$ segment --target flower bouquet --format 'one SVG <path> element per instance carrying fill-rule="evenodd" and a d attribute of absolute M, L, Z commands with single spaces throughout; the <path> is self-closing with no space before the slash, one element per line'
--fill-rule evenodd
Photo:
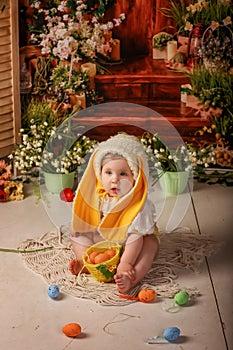
<path fill-rule="evenodd" d="M 199 56 L 205 64 L 206 68 L 214 69 L 223 68 L 231 68 L 233 61 L 233 34 L 230 28 L 226 26 L 222 25 L 223 26 L 217 25 L 216 28 L 210 25 L 204 32 L 201 45 L 199 49 Z"/>
<path fill-rule="evenodd" d="M 24 198 L 23 189 L 23 185 L 22 183 L 11 180 L 12 173 L 11 172 L 11 165 L 7 164 L 4 160 L 0 160 L 0 202 L 10 201 L 17 200 L 21 200 Z"/>
<path fill-rule="evenodd" d="M 57 58 L 61 60 L 69 60 L 73 56 L 77 62 L 85 58 L 92 61 L 97 59 L 99 55 L 107 56 L 111 50 L 111 39 L 106 41 L 104 34 L 105 30 L 110 30 L 116 26 L 120 25 L 125 18 L 125 14 L 120 14 L 118 18 L 115 18 L 111 21 L 104 23 L 102 19 L 104 12 L 110 3 L 106 1 L 102 1 L 97 4 L 93 4 L 93 8 L 89 6 L 89 2 L 82 0 L 68 0 L 58 1 L 54 0 L 44 3 L 44 1 L 30 0 L 30 5 L 33 11 L 34 23 L 28 27 L 31 34 L 31 43 L 42 47 L 42 55 L 49 55 Z M 111 5 L 114 3 L 111 0 Z"/>

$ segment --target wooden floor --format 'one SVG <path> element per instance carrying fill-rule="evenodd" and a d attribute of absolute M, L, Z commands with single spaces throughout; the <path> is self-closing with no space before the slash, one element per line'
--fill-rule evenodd
<path fill-rule="evenodd" d="M 195 273 L 191 271 L 179 271 L 177 282 L 184 286 L 195 287 L 199 289 L 201 294 L 189 307 L 185 307 L 176 313 L 165 312 L 163 307 L 165 300 L 157 298 L 153 304 L 136 303 L 121 307 L 105 307 L 84 299 L 77 299 L 69 295 L 63 295 L 62 299 L 55 301 L 49 298 L 47 294 L 48 287 L 43 279 L 25 266 L 20 254 L 0 252 L 1 258 L 0 270 L 1 274 L 0 297 L 1 302 L 0 325 L 1 332 L 0 343 L 0 348 L 6 350 L 47 350 L 51 349 L 62 350 L 73 350 L 77 349 L 88 350 L 115 350 L 120 348 L 131 350 L 165 349 L 174 350 L 233 350 L 233 334 L 232 330 L 233 312 L 232 296 L 233 292 L 233 281 L 232 277 L 233 259 L 232 249 L 233 245 L 232 226 L 233 188 L 228 188 L 218 185 L 209 185 L 195 182 L 192 197 L 187 197 L 188 193 L 180 195 L 181 210 L 171 220 L 174 203 L 178 203 L 176 197 L 167 198 L 164 205 L 164 199 L 159 187 L 155 187 L 154 198 L 158 216 L 158 222 L 160 230 L 172 229 L 177 225 L 186 229 L 189 228 L 197 234 L 207 234 L 217 240 L 225 243 L 218 253 L 205 261 L 199 268 L 199 272 Z M 15 202 L 1 203 L 0 246 L 15 249 L 24 240 L 30 238 L 38 238 L 45 233 L 70 220 L 71 211 L 63 210 L 61 216 L 58 209 L 60 205 L 58 196 L 54 199 L 57 204 L 51 203 L 44 203 L 33 194 L 33 188 L 30 184 L 25 186 L 26 197 L 23 201 Z M 148 345 L 145 341 L 149 336 L 160 335 L 168 326 L 178 326 L 182 332 L 179 342 L 167 344 Z M 71 322 L 76 322 L 82 326 L 83 332 L 81 336 L 75 339 L 68 338 L 62 334 L 61 329 L 64 325 Z M 108 332 L 104 332 L 104 327 L 108 324 Z"/>

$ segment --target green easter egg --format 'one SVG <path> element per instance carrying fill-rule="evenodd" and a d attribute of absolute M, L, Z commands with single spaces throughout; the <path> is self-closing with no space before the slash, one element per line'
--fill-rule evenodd
<path fill-rule="evenodd" d="M 175 303 L 179 305 L 184 305 L 188 302 L 189 298 L 189 293 L 185 291 L 181 291 L 177 293 L 174 298 Z"/>

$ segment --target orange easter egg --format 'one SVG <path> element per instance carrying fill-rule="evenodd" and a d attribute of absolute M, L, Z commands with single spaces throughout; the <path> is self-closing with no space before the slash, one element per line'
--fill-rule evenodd
<path fill-rule="evenodd" d="M 93 262 L 91 261 L 89 256 L 87 256 L 86 261 L 88 264 L 93 264 Z"/>
<path fill-rule="evenodd" d="M 139 301 L 143 302 L 147 302 L 145 303 L 152 301 L 156 296 L 156 292 L 154 290 L 150 289 L 144 289 L 139 292 L 138 297 Z"/>
<path fill-rule="evenodd" d="M 95 260 L 95 264 L 99 264 L 104 262 L 108 260 L 109 260 L 109 258 L 108 254 L 104 253 L 100 253 L 95 257 L 94 262 Z"/>
<path fill-rule="evenodd" d="M 94 264 L 95 262 L 95 258 L 99 253 L 96 251 L 92 251 L 89 255 L 88 257 L 89 259 L 90 260 L 86 262 L 89 262 L 90 261 L 91 264 Z"/>
<path fill-rule="evenodd" d="M 109 249 L 105 251 L 105 255 L 106 253 L 109 257 L 109 259 L 111 259 L 115 256 L 116 252 L 116 250 L 114 249 Z"/>
<path fill-rule="evenodd" d="M 70 324 L 66 324 L 62 329 L 62 331 L 66 336 L 70 337 L 74 337 L 78 336 L 81 332 L 81 326 L 79 324 L 75 323 L 68 323 Z"/>

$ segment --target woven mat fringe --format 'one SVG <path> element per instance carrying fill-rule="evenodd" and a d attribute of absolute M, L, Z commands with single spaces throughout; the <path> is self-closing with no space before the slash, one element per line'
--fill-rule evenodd
<path fill-rule="evenodd" d="M 53 284 L 59 285 L 61 291 L 76 297 L 92 300 L 101 305 L 126 305 L 135 301 L 119 298 L 115 283 L 102 283 L 97 281 L 91 276 L 86 274 L 72 275 L 69 270 L 69 261 L 75 257 L 71 249 L 68 230 L 64 227 L 59 230 L 52 231 L 44 234 L 38 239 L 28 239 L 20 244 L 19 249 L 24 250 L 30 250 L 52 246 L 54 249 L 35 252 L 25 253 L 21 254 L 24 261 L 27 267 L 44 278 L 48 285 Z M 129 294 L 133 296 L 137 295 L 140 289 L 151 288 L 155 290 L 158 296 L 169 298 L 173 298 L 176 293 L 181 290 L 187 290 L 191 297 L 197 297 L 201 292 L 195 288 L 183 287 L 174 282 L 178 278 L 176 269 L 188 269 L 194 271 L 198 271 L 198 266 L 203 262 L 205 258 L 213 254 L 220 248 L 221 244 L 208 237 L 191 233 L 189 229 L 185 228 L 179 228 L 168 234 L 161 234 L 160 252 L 153 264 L 152 268 L 145 277 L 138 285 L 131 289 Z"/>

